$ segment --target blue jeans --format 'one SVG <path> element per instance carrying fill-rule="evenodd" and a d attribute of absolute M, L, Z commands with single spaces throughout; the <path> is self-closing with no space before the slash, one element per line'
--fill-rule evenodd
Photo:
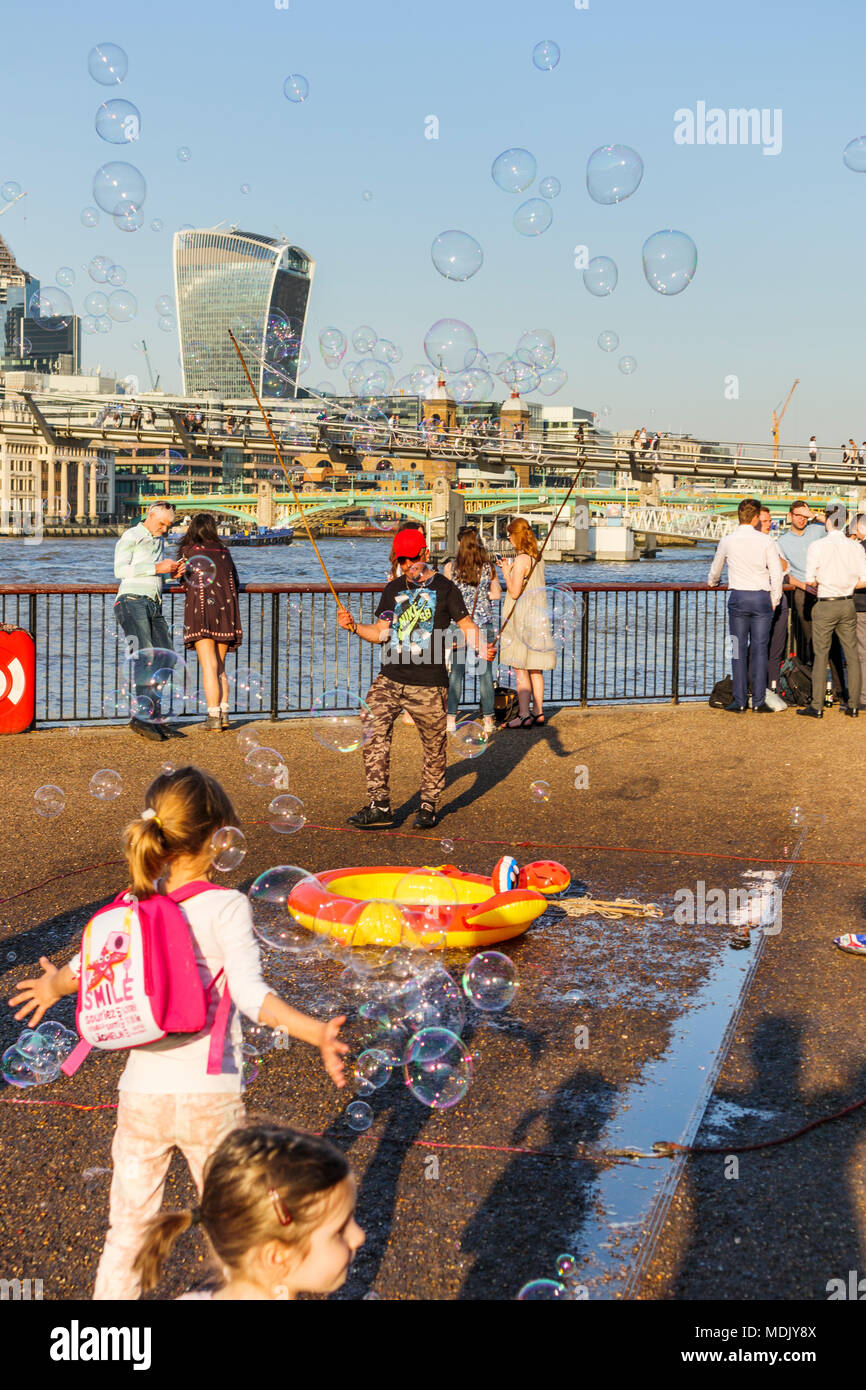
<path fill-rule="evenodd" d="M 753 708 L 763 702 L 766 692 L 769 637 L 773 616 L 770 594 L 766 591 L 729 590 L 728 599 L 728 621 L 730 635 L 733 643 L 732 672 L 734 703 L 745 708 L 748 702 L 748 680 L 751 666 Z"/>
<path fill-rule="evenodd" d="M 452 662 L 449 680 L 447 710 L 448 714 L 456 716 L 463 687 L 466 662 L 466 647 L 463 641 L 463 633 L 458 633 L 461 645 L 455 645 L 452 650 Z M 478 680 L 482 715 L 494 716 L 494 692 L 492 663 L 484 659 L 476 658 L 473 651 L 473 657 L 477 662 Z M 494 640 L 495 633 L 492 627 L 480 628 L 482 640 L 489 643 Z"/>
<path fill-rule="evenodd" d="M 172 650 L 172 639 L 162 609 L 162 603 L 146 596 L 134 595 L 122 595 L 115 601 L 114 610 L 117 622 L 126 637 L 135 643 L 135 651 L 151 648 Z M 136 663 L 136 694 L 140 697 L 154 694 L 148 685 L 150 674 L 145 663 Z"/>

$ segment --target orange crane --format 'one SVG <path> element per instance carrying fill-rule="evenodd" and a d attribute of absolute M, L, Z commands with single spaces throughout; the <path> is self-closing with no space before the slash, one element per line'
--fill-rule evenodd
<path fill-rule="evenodd" d="M 773 409 L 772 414 L 773 462 L 778 461 L 779 445 L 779 427 L 795 390 L 799 383 L 800 379 L 796 378 L 785 401 L 780 413 Z"/>

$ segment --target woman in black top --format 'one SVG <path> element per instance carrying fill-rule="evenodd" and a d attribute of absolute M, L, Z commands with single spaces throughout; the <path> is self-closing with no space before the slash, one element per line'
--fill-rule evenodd
<path fill-rule="evenodd" d="M 206 729 L 216 731 L 229 728 L 229 690 L 225 667 L 226 653 L 237 649 L 243 637 L 238 601 L 239 581 L 231 554 L 219 538 L 215 516 L 208 513 L 201 513 L 194 516 L 185 535 L 178 546 L 178 556 L 186 561 L 186 595 L 184 617 L 184 645 L 187 650 L 194 648 L 198 658 L 207 705 Z"/>

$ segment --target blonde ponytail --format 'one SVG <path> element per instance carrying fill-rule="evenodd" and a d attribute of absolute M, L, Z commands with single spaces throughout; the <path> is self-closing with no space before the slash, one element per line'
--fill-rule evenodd
<path fill-rule="evenodd" d="M 145 811 L 124 829 L 124 849 L 130 872 L 130 889 L 140 900 L 151 896 L 156 892 L 155 884 L 163 876 L 170 860 L 180 854 L 198 854 L 221 826 L 238 824 L 236 813 L 228 796 L 217 780 L 208 773 L 194 766 L 187 766 L 159 776 L 149 787 L 145 796 Z"/>

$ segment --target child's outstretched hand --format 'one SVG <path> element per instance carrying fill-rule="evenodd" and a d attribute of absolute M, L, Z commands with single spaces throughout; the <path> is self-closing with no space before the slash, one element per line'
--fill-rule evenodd
<path fill-rule="evenodd" d="M 18 988 L 21 992 L 11 997 L 8 1002 L 13 1009 L 19 1004 L 23 1005 L 15 1015 L 16 1021 L 20 1021 L 32 1014 L 28 1022 L 28 1027 L 35 1028 L 41 1020 L 46 1012 L 62 995 L 56 987 L 59 971 L 47 957 L 41 957 L 39 963 L 44 972 L 41 978 L 19 982 Z"/>
<path fill-rule="evenodd" d="M 341 1088 L 346 1084 L 345 1079 L 343 1058 L 350 1050 L 348 1045 L 339 1039 L 339 1029 L 346 1020 L 345 1016 L 337 1016 L 323 1024 L 322 1038 L 319 1047 L 323 1063 L 329 1075 L 337 1087 Z"/>

